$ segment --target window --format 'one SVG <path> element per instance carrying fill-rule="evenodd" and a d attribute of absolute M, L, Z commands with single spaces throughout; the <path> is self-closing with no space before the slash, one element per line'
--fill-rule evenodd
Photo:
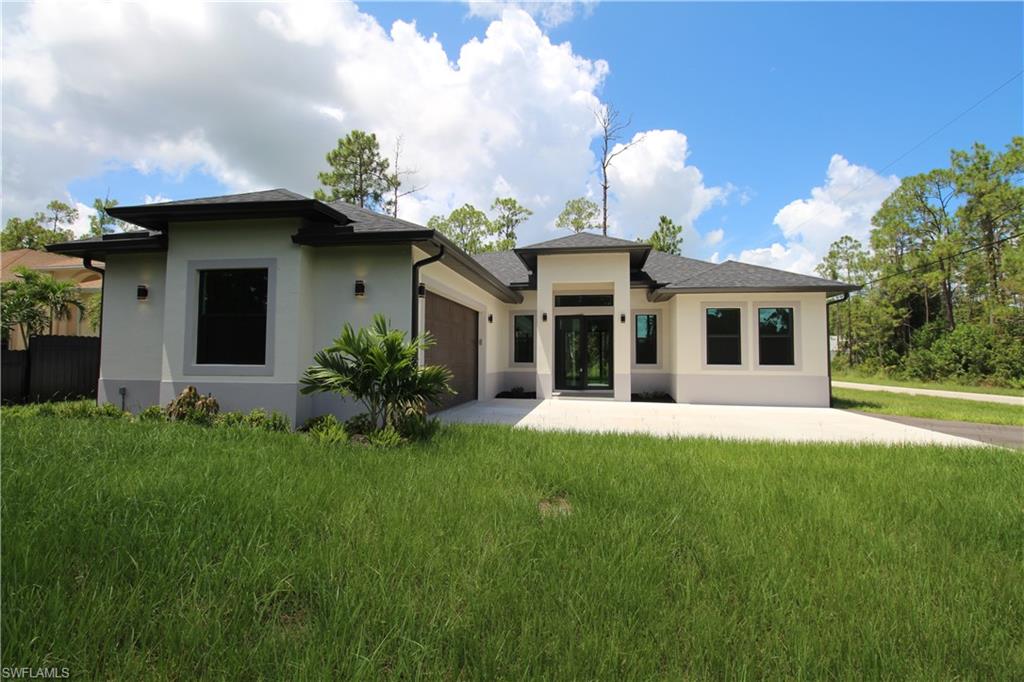
<path fill-rule="evenodd" d="M 513 315 L 513 363 L 533 364 L 534 360 L 534 316 L 531 314 L 527 315 Z"/>
<path fill-rule="evenodd" d="M 706 308 L 706 365 L 742 365 L 740 324 L 741 326 L 741 312 L 739 308 Z"/>
<path fill-rule="evenodd" d="M 613 305 L 613 295 L 602 295 L 587 294 L 583 295 L 555 295 L 555 307 L 609 307 Z"/>
<path fill-rule="evenodd" d="M 652 313 L 635 314 L 635 361 L 636 365 L 647 364 L 657 364 L 657 315 Z"/>
<path fill-rule="evenodd" d="M 759 365 L 794 365 L 793 308 L 785 307 L 758 308 L 759 344 Z"/>
<path fill-rule="evenodd" d="M 221 269 L 199 270 L 198 314 L 196 320 L 196 364 L 266 365 L 268 268 L 246 269 Z"/>

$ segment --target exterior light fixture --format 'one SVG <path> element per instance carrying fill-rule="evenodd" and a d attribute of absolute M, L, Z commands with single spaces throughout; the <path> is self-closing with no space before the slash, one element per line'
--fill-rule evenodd
<path fill-rule="evenodd" d="M 148 301 L 149 291 L 148 286 L 144 284 L 137 285 L 137 301 Z"/>
<path fill-rule="evenodd" d="M 365 282 L 358 278 L 355 282 L 354 293 L 357 298 L 361 298 L 365 296 L 366 291 L 365 286 Z"/>
<path fill-rule="evenodd" d="M 425 298 L 426 292 L 426 288 L 423 283 L 419 283 L 417 289 L 417 294 L 419 298 Z"/>
<path fill-rule="evenodd" d="M 543 314 L 542 312 L 542 321 L 547 322 L 548 320 L 548 315 L 545 311 Z"/>
<path fill-rule="evenodd" d="M 493 323 L 493 314 L 488 314 L 487 319 L 488 323 Z"/>
<path fill-rule="evenodd" d="M 626 321 L 626 316 L 623 312 L 621 315 L 620 313 L 620 321 L 621 323 L 625 323 Z"/>

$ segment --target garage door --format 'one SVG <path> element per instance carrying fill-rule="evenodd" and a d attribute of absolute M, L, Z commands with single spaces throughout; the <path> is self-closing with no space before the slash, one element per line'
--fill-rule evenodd
<path fill-rule="evenodd" d="M 478 343 L 478 313 L 467 307 L 428 291 L 425 300 L 425 328 L 433 334 L 437 344 L 425 352 L 425 362 L 429 365 L 437 364 L 447 366 L 454 376 L 451 386 L 457 393 L 446 398 L 444 408 L 477 399 Z"/>

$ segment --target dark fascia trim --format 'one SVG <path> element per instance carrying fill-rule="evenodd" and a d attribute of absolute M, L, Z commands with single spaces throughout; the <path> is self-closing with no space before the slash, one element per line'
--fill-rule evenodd
<path fill-rule="evenodd" d="M 841 284 L 843 285 L 797 286 L 743 287 L 708 287 L 674 288 L 670 286 L 664 286 L 652 290 L 647 298 L 653 301 L 663 301 L 677 294 L 737 293 L 763 293 L 784 292 L 807 293 L 823 293 L 830 296 L 839 293 L 857 291 L 862 287 L 855 285 Z"/>
<path fill-rule="evenodd" d="M 630 254 L 630 270 L 641 270 L 646 262 L 651 250 L 650 245 L 639 243 L 635 245 L 623 245 L 590 247 L 560 248 L 556 247 L 548 248 L 518 248 L 513 250 L 528 269 L 533 270 L 537 257 L 541 255 L 560 255 L 564 254 L 573 255 L 601 253 L 615 253 L 624 252 Z"/>
<path fill-rule="evenodd" d="M 435 230 L 428 229 L 393 231 L 389 230 L 356 232 L 333 229 L 305 229 L 291 236 L 294 244 L 313 247 L 355 245 L 416 245 L 430 255 L 436 255 L 444 246 L 444 253 L 441 261 L 500 300 L 507 303 L 520 303 L 523 299 L 522 295 L 508 287 L 461 249 Z"/>
<path fill-rule="evenodd" d="M 294 217 L 307 218 L 312 222 L 336 225 L 347 225 L 352 222 L 347 216 L 326 204 L 314 199 L 298 200 L 259 201 L 212 204 L 167 205 L 153 204 L 137 206 L 111 207 L 106 212 L 116 218 L 148 229 L 165 231 L 171 222 L 265 218 Z"/>
<path fill-rule="evenodd" d="M 100 239 L 93 238 L 47 245 L 46 251 L 76 257 L 102 260 L 111 254 L 146 252 L 159 252 L 167 250 L 167 238 L 165 234 L 145 234 L 122 233 L 113 235 L 108 235 Z"/>

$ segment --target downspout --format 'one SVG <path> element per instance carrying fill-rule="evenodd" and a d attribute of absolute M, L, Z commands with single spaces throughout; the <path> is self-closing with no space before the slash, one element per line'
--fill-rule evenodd
<path fill-rule="evenodd" d="M 98 273 L 101 277 L 101 302 L 100 313 L 99 336 L 99 350 L 100 358 L 102 358 L 103 330 L 104 315 L 103 314 L 103 308 L 105 297 L 105 269 L 93 265 L 91 257 L 83 257 L 83 267 L 88 270 Z M 123 393 L 121 397 L 122 405 L 122 411 L 124 410 L 125 402 L 125 396 Z M 96 400 L 98 406 L 99 403 L 99 392 L 97 383 L 97 395 Z"/>
<path fill-rule="evenodd" d="M 420 281 L 419 276 L 420 268 L 431 263 L 439 261 L 445 254 L 445 247 L 442 243 L 437 254 L 414 263 L 412 268 L 411 303 L 411 330 L 410 339 L 419 334 L 419 298 L 418 293 Z"/>
<path fill-rule="evenodd" d="M 826 301 L 826 347 L 827 369 L 829 392 L 829 408 L 833 405 L 832 387 L 831 382 L 832 377 L 831 364 L 831 341 L 830 328 L 829 309 L 834 304 L 841 303 L 849 299 L 850 292 L 843 292 L 842 296 L 838 299 Z"/>

